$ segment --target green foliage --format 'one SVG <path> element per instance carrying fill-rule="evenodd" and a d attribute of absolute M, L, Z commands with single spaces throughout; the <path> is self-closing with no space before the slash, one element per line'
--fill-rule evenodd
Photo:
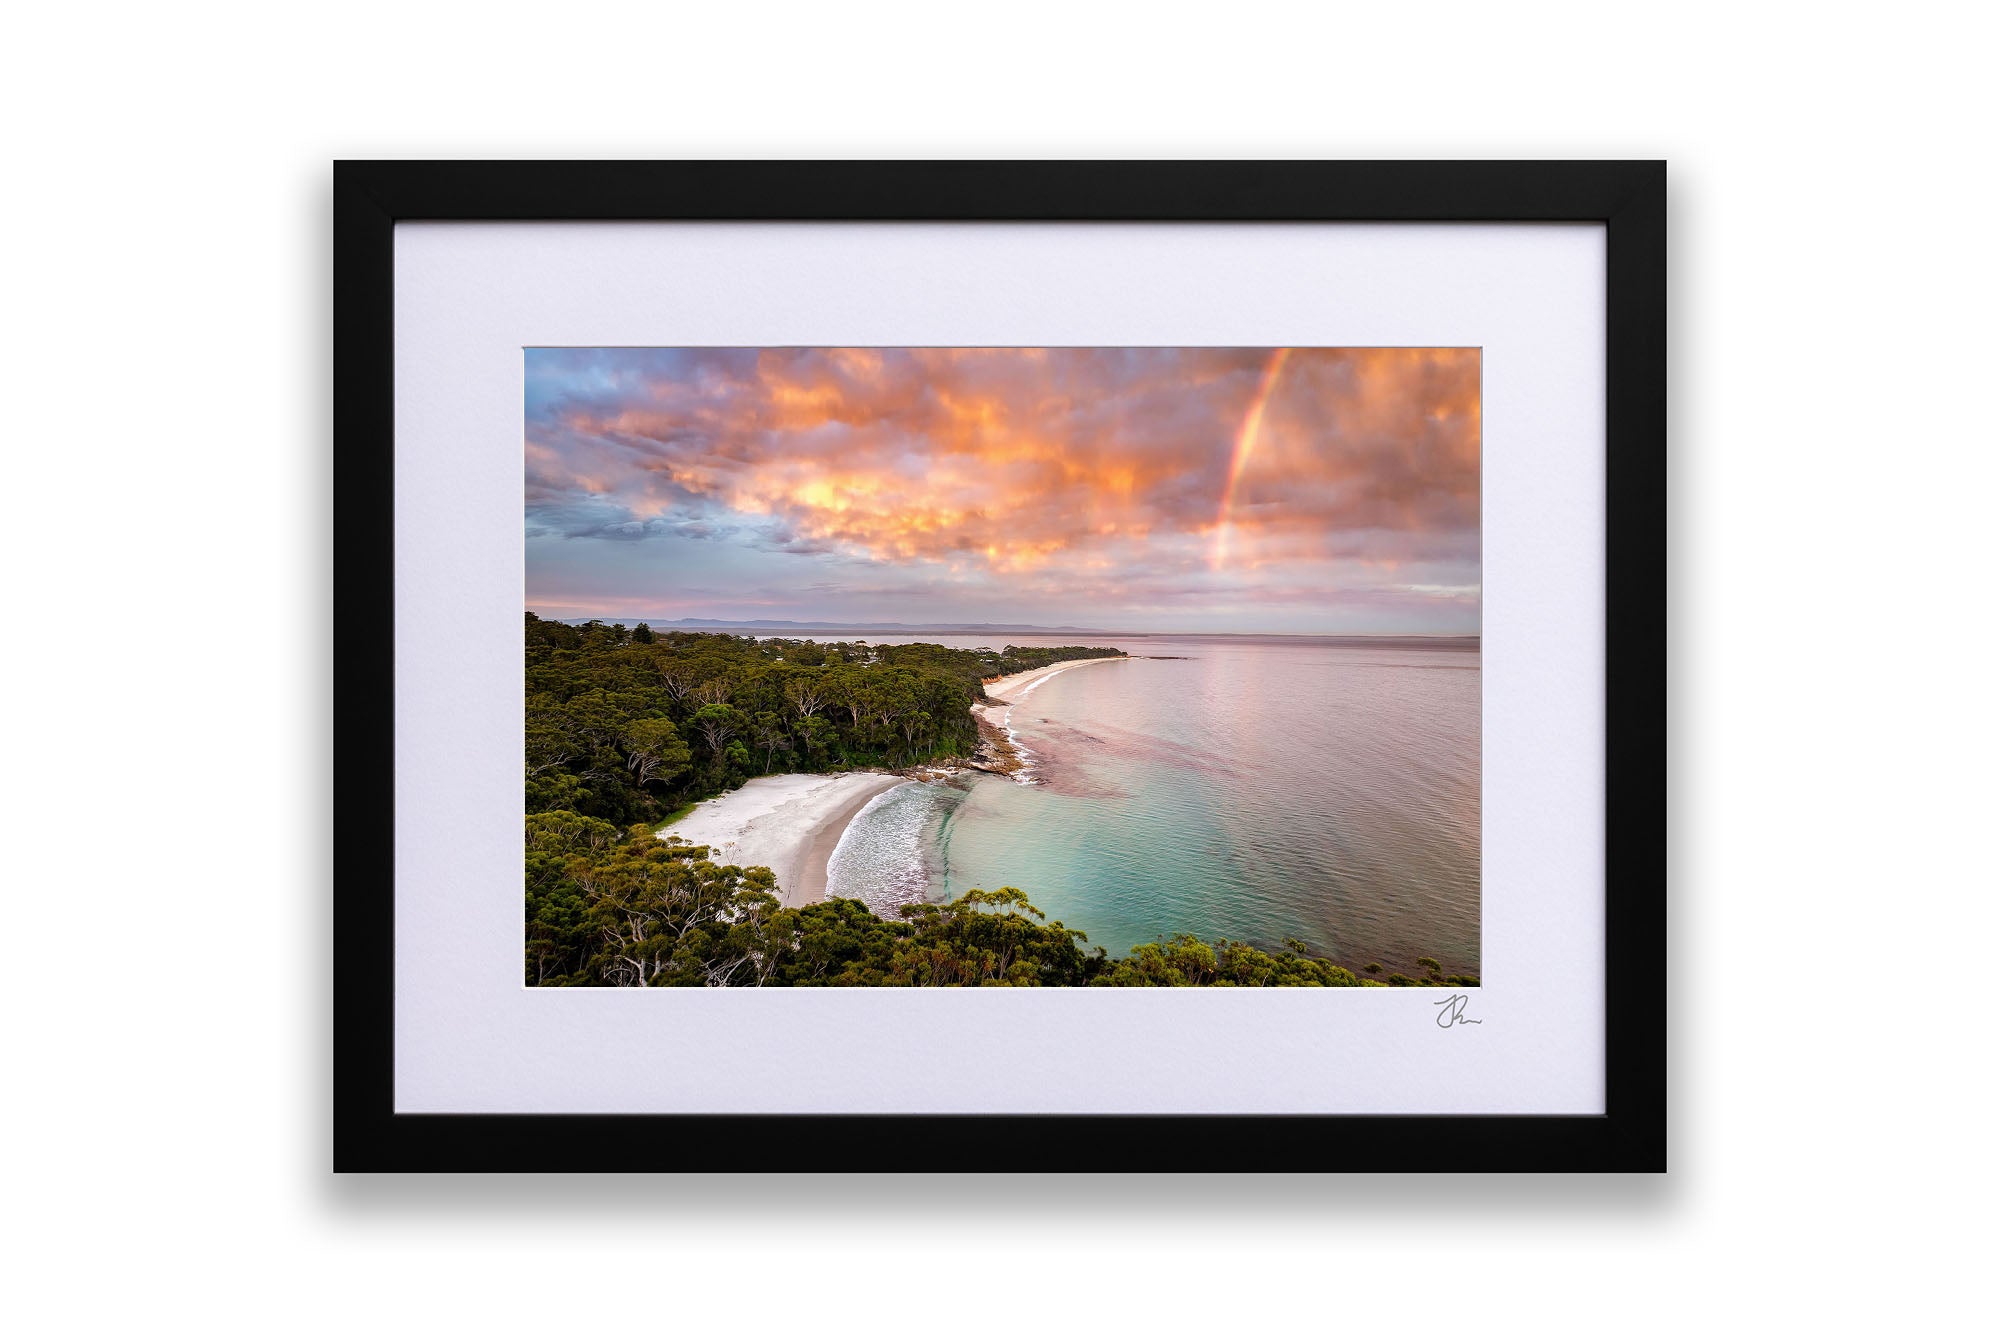
<path fill-rule="evenodd" d="M 526 614 L 526 681 L 525 774 L 528 812 L 572 811 L 618 825 L 658 821 L 665 811 L 726 791 L 761 773 L 897 766 L 973 752 L 978 734 L 970 710 L 990 678 L 1074 658 L 1123 655 L 1106 647 L 1007 648 L 999 652 L 952 649 L 933 644 L 877 646 L 656 631 L 646 625 L 565 625 Z"/>
<path fill-rule="evenodd" d="M 669 718 L 638 718 L 627 725 L 621 739 L 627 756 L 627 767 L 634 775 L 642 791 L 649 782 L 669 786 L 689 769 L 692 757 L 690 749 Z"/>
<path fill-rule="evenodd" d="M 1156 943 L 1138 946 L 1124 959 L 1109 961 L 1091 984 L 1129 986 L 1355 986 L 1361 983 L 1350 970 L 1308 953 L 1302 942 L 1288 939 L 1282 952 L 1269 953 L 1245 943 L 1225 940 L 1212 948 L 1191 934 L 1181 934 Z"/>
<path fill-rule="evenodd" d="M 564 810 L 527 817 L 527 981 L 535 985 L 1048 986 L 1118 985 L 1355 986 L 1354 973 L 1310 954 L 1295 940 L 1275 955 L 1231 940 L 1212 945 L 1181 935 L 1112 960 L 1060 922 L 1048 922 L 1020 889 L 974 890 L 949 903 L 905 906 L 896 921 L 878 917 L 856 900 L 836 899 L 792 910 L 780 907 L 770 870 L 716 865 L 705 848 L 657 838 L 643 825 L 622 833 L 609 823 Z"/>

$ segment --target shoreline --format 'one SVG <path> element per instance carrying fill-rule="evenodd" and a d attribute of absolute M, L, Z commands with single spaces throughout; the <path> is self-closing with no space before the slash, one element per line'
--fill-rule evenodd
<path fill-rule="evenodd" d="M 986 681 L 982 685 L 991 702 L 975 703 L 970 707 L 981 736 L 982 762 L 971 766 L 1025 784 L 1032 784 L 1030 752 L 1018 742 L 1009 722 L 1012 706 L 1049 677 L 1061 671 L 1101 663 L 1130 661 L 1130 656 L 1072 659 Z"/>
<path fill-rule="evenodd" d="M 776 877 L 782 906 L 799 907 L 825 900 L 828 862 L 851 820 L 876 796 L 910 779 L 877 770 L 852 770 L 833 774 L 784 774 L 755 778 L 736 789 L 697 804 L 686 816 L 656 833 L 663 840 L 676 838 L 708 848 L 716 864 L 769 867 Z"/>

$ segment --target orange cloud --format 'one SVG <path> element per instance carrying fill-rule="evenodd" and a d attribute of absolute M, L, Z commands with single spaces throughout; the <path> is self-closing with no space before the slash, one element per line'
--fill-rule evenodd
<path fill-rule="evenodd" d="M 774 349 L 686 353 L 665 372 L 600 389 L 587 383 L 529 412 L 529 500 L 554 515 L 582 495 L 617 503 L 616 527 L 664 531 L 729 515 L 753 516 L 796 547 L 885 562 L 925 561 L 1010 575 L 1072 555 L 1099 568 L 1136 558 L 1193 567 L 1218 558 L 1250 570 L 1336 557 L 1410 562 L 1477 555 L 1481 367 L 1477 349 L 1299 349 L 1264 349 Z"/>

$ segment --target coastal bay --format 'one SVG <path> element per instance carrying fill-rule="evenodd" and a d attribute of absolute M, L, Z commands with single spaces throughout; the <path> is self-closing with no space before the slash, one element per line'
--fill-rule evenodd
<path fill-rule="evenodd" d="M 787 639 L 554 624 L 529 617 L 527 965 L 531 985 L 734 984 L 1472 985 L 1479 961 L 1477 726 L 1479 648 L 1471 636 L 1088 635 L 1084 645 L 1039 635 Z"/>
<path fill-rule="evenodd" d="M 1355 966 L 1382 959 L 1386 974 L 1428 955 L 1452 972 L 1477 972 L 1480 962 L 1479 640 L 1465 637 L 1111 636 L 1101 641 L 1127 651 L 1116 671 L 1043 670 L 986 686 L 995 703 L 975 709 L 1005 726 L 1025 764 L 887 792 L 851 825 L 831 868 L 831 893 L 861 898 L 882 913 L 908 902 L 949 901 L 974 889 L 1024 888 L 1039 908 L 1116 954 L 1177 933 L 1244 939 L 1268 949 L 1291 937 Z"/>
<path fill-rule="evenodd" d="M 688 813 L 659 830 L 658 837 L 711 847 L 711 858 L 719 863 L 770 868 L 776 877 L 783 906 L 800 907 L 826 899 L 829 862 L 850 824 L 876 797 L 912 780 L 899 772 L 851 771 L 832 774 L 781 774 L 753 778 L 740 787 L 696 804 Z M 1007 713 L 1013 702 L 1055 673 L 1086 665 L 1125 659 L 1107 658 L 1065 661 L 988 680 L 984 684 L 986 696 L 997 702 L 972 704 L 973 713 L 998 733 L 998 771 L 1013 773 L 1024 767 L 1017 748 L 1006 739 Z M 954 766 L 926 770 L 930 777 L 960 771 Z"/>

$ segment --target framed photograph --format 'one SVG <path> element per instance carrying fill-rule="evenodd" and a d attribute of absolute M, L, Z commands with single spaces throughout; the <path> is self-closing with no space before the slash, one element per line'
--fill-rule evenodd
<path fill-rule="evenodd" d="M 871 1169 L 994 1170 L 989 1132 L 1035 1135 L 1006 1166 L 1040 1170 L 1665 1170 L 1665 171 L 1663 163 L 341 163 L 335 167 L 337 617 L 336 1170 L 825 1170 L 812 1136 L 858 1134 Z M 756 1143 L 739 1161 L 687 1144 Z"/>

